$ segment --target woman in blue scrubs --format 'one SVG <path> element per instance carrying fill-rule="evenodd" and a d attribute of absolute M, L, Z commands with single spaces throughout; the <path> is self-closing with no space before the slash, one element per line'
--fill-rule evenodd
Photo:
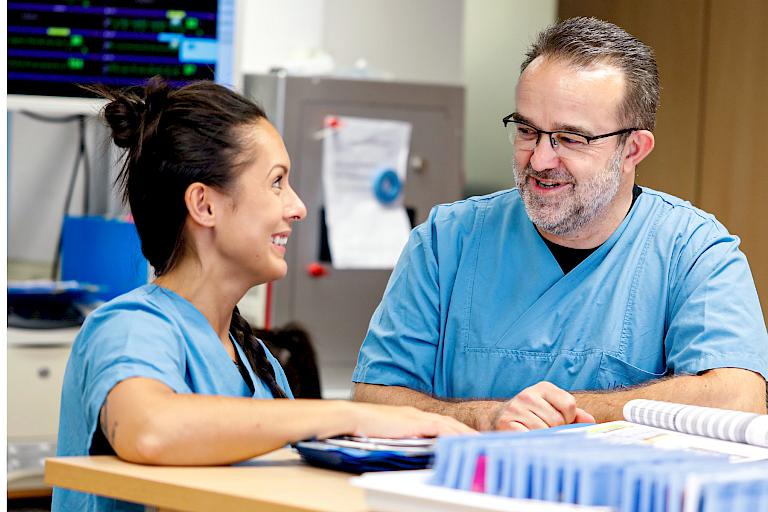
<path fill-rule="evenodd" d="M 432 436 L 472 431 L 458 420 L 409 408 L 322 400 L 272 400 L 293 397 L 282 369 L 237 310 L 236 304 L 252 286 L 282 278 L 288 272 L 284 256 L 293 223 L 306 217 L 306 209 L 289 184 L 290 161 L 280 136 L 257 105 L 225 88 L 208 82 L 195 83 L 174 90 L 157 77 L 145 86 L 103 93 L 110 101 L 103 111 L 116 145 L 127 150 L 118 183 L 133 215 L 144 253 L 155 271 L 155 280 L 100 307 L 88 317 L 74 345 L 64 381 L 57 455 L 115 454 L 131 462 L 167 465 L 213 465 L 242 461 L 301 439 L 349 434 L 377 437 Z M 54 490 L 53 510 L 132 510 L 140 507 L 63 489 Z"/>

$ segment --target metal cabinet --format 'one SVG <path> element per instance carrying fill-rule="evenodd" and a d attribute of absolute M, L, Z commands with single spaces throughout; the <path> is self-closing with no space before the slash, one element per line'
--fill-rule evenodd
<path fill-rule="evenodd" d="M 322 141 L 317 135 L 322 128 L 325 116 L 348 116 L 406 121 L 412 125 L 410 160 L 404 191 L 404 203 L 416 224 L 423 222 L 434 204 L 461 199 L 463 187 L 463 88 L 457 86 L 340 79 L 336 78 L 252 75 L 245 78 L 245 93 L 262 104 L 271 120 L 283 135 L 292 163 L 292 184 L 307 206 L 308 217 L 295 226 L 287 254 L 289 272 L 286 278 L 275 283 L 271 315 L 274 325 L 295 321 L 302 325 L 311 336 L 317 352 L 324 389 L 349 389 L 351 374 L 371 316 L 383 293 L 391 270 L 339 270 L 324 262 L 328 272 L 323 276 L 315 276 L 307 270 L 308 265 L 322 260 L 323 238 Z"/>

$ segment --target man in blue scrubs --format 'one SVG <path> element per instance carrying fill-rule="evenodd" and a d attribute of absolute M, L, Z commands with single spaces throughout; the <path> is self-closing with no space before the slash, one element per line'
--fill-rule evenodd
<path fill-rule="evenodd" d="M 574 18 L 545 29 L 528 52 L 516 90 L 516 111 L 503 120 L 515 149 L 514 170 L 517 188 L 433 208 L 427 221 L 413 231 L 370 324 L 353 377 L 356 400 L 409 405 L 455 417 L 478 429 L 533 429 L 566 422 L 543 406 L 520 419 L 518 412 L 534 402 L 546 402 L 555 385 L 574 393 L 577 405 L 602 421 L 621 419 L 623 405 L 632 398 L 648 398 L 765 413 L 765 378 L 768 374 L 768 336 L 751 273 L 738 241 L 712 216 L 675 197 L 635 185 L 635 168 L 654 148 L 653 130 L 659 97 L 659 78 L 652 50 L 615 25 L 591 18 Z"/>

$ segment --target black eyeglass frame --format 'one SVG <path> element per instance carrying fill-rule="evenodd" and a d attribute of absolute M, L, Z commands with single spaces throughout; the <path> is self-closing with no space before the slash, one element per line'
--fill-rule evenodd
<path fill-rule="evenodd" d="M 560 130 L 550 131 L 542 130 L 526 122 L 514 118 L 514 114 L 509 114 L 502 119 L 505 129 L 509 123 L 519 124 L 528 127 L 537 132 L 537 138 L 534 147 L 538 145 L 541 135 L 544 134 L 548 135 L 552 148 L 557 147 L 558 143 L 554 140 L 553 135 L 557 133 L 563 133 L 578 136 L 584 138 L 589 145 L 592 141 L 635 131 L 641 130 L 641 128 L 628 128 L 601 135 L 589 136 L 581 133 L 565 130 Z"/>

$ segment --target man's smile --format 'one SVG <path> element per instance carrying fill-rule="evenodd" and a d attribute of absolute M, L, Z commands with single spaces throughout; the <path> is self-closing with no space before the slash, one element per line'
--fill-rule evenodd
<path fill-rule="evenodd" d="M 540 193 L 550 193 L 561 190 L 574 185 L 570 182 L 536 178 L 532 176 L 528 176 L 528 184 L 535 190 Z"/>

